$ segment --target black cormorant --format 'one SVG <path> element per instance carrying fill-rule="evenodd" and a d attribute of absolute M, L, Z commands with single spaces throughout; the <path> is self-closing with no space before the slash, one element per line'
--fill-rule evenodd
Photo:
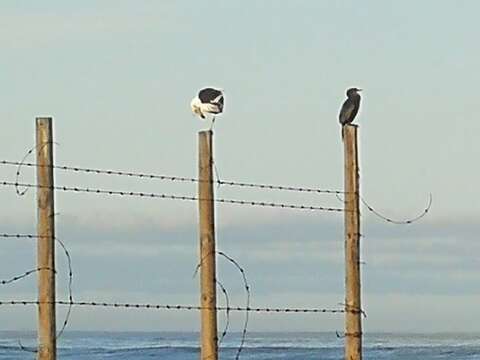
<path fill-rule="evenodd" d="M 362 89 L 355 88 L 351 88 L 346 91 L 347 98 L 343 104 L 340 111 L 339 116 L 339 120 L 342 126 L 348 124 L 352 123 L 359 110 L 361 97 L 359 93 Z"/>

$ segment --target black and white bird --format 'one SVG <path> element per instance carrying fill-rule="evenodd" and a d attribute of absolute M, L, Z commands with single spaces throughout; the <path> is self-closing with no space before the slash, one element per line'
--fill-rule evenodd
<path fill-rule="evenodd" d="M 339 120 L 343 128 L 344 125 L 352 123 L 356 116 L 359 110 L 361 98 L 359 92 L 363 90 L 356 88 L 349 88 L 346 93 L 347 97 L 341 108 L 339 115 Z"/>
<path fill-rule="evenodd" d="M 207 114 L 212 114 L 212 127 L 215 120 L 215 115 L 222 114 L 224 107 L 224 95 L 222 90 L 208 87 L 200 90 L 197 96 L 194 97 L 191 102 L 191 108 L 193 113 L 199 116 L 203 119 L 205 119 Z"/>

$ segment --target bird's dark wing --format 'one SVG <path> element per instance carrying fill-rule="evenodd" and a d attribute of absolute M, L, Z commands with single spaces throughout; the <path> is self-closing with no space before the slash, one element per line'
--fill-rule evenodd
<path fill-rule="evenodd" d="M 352 122 L 357 114 L 359 109 L 359 100 L 357 101 L 351 99 L 347 99 L 343 104 L 339 114 L 339 120 L 342 125 Z"/>
<path fill-rule="evenodd" d="M 202 103 L 210 103 L 217 98 L 222 95 L 222 92 L 219 90 L 211 88 L 205 88 L 201 90 L 200 91 L 198 95 L 199 98 Z"/>

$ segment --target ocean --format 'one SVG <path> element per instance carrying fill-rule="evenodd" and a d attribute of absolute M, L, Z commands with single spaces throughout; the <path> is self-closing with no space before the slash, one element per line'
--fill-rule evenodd
<path fill-rule="evenodd" d="M 81 332 L 71 331 L 65 333 L 59 341 L 59 359 L 92 360 L 102 359 L 133 360 L 161 359 L 166 360 L 199 360 L 198 334 L 181 332 Z M 415 360 L 451 359 L 460 360 L 480 359 L 480 334 L 404 334 L 379 333 L 375 334 L 366 334 L 364 341 L 364 359 Z M 243 350 L 240 355 L 240 359 L 251 360 L 267 360 L 271 359 L 294 360 L 341 360 L 343 353 L 343 339 L 338 339 L 335 333 L 278 333 L 249 333 Z M 35 358 L 34 353 L 20 349 L 19 340 L 26 349 L 33 349 L 36 340 L 34 332 L 23 332 L 1 331 L 0 336 L 0 360 L 31 360 Z M 240 339 L 240 334 L 228 334 L 221 345 L 220 356 L 222 360 L 235 359 Z"/>

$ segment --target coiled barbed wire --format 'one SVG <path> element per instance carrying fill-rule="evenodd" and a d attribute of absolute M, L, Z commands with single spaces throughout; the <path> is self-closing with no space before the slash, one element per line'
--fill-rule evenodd
<path fill-rule="evenodd" d="M 246 305 L 245 307 L 247 310 L 250 306 L 251 292 L 244 269 L 239 265 L 237 261 L 232 258 L 221 251 L 217 251 L 217 255 L 218 254 L 226 259 L 236 267 L 242 276 L 245 292 L 246 290 Z M 237 351 L 235 359 L 238 360 L 243 349 L 246 339 L 249 320 L 249 312 L 245 310 L 245 318 L 243 327 L 242 331 L 241 342 L 239 347 Z"/>
<path fill-rule="evenodd" d="M 16 177 L 17 184 L 19 180 L 21 167 L 25 164 L 25 160 L 31 155 L 33 151 L 40 147 L 39 151 L 40 151 L 44 148 L 43 147 L 53 142 L 44 142 L 35 146 L 28 150 L 20 162 L 6 162 L 3 164 L 10 165 L 15 165 L 17 166 Z M 28 190 L 26 187 L 23 191 L 19 190 L 18 186 L 16 186 L 15 189 L 18 196 L 22 196 L 25 195 Z M 54 142 L 52 143 L 57 145 L 59 144 Z"/>
<path fill-rule="evenodd" d="M 230 322 L 230 302 L 228 294 L 225 287 L 224 286 L 218 279 L 215 279 L 216 284 L 219 286 L 224 295 L 226 303 L 226 307 L 227 309 L 225 310 L 226 322 L 224 329 L 218 341 L 218 345 L 220 345 L 227 334 Z M 204 261 L 206 257 L 205 255 L 201 260 L 199 264 L 197 265 L 193 275 L 193 278 L 195 278 Z M 209 255 L 208 253 L 207 256 Z"/>
<path fill-rule="evenodd" d="M 428 203 L 425 209 L 418 215 L 410 219 L 404 220 L 396 220 L 386 216 L 382 214 L 371 206 L 364 198 L 360 196 L 360 199 L 362 203 L 366 206 L 368 210 L 378 217 L 389 223 L 400 225 L 404 225 L 411 224 L 419 220 L 425 216 L 426 216 L 428 212 L 429 212 L 432 205 L 433 199 L 432 194 L 429 194 L 429 198 Z"/>
<path fill-rule="evenodd" d="M 405 225 L 414 223 L 422 218 L 427 215 L 431 208 L 433 202 L 433 198 L 432 194 L 429 194 L 429 199 L 426 208 L 418 215 L 412 218 L 405 220 L 396 220 L 392 218 L 386 216 L 381 213 L 372 206 L 366 201 L 364 197 L 360 196 L 359 197 L 360 200 L 367 209 L 369 211 L 381 219 L 389 223 L 400 225 Z M 343 199 L 337 194 L 335 194 L 336 198 L 345 205 L 345 199 Z"/>
<path fill-rule="evenodd" d="M 72 290 L 73 279 L 72 260 L 69 252 L 64 243 L 58 237 L 53 238 L 59 243 L 62 248 L 67 259 L 67 264 L 69 272 L 68 275 L 68 295 L 70 304 L 68 307 L 66 315 L 64 321 L 60 330 L 57 334 L 57 339 L 62 336 L 66 328 L 70 318 L 72 309 L 73 297 L 73 288 Z"/>
<path fill-rule="evenodd" d="M 215 253 L 223 257 L 235 266 L 237 270 L 241 273 L 243 282 L 243 286 L 246 292 L 246 302 L 245 309 L 249 309 L 250 307 L 251 292 L 246 275 L 245 270 L 240 266 L 236 260 L 226 254 L 222 251 L 216 251 Z M 249 311 L 245 310 L 245 317 L 241 338 L 241 342 L 237 351 L 235 359 L 238 360 L 243 349 L 246 339 L 248 325 L 249 319 Z M 203 263 L 205 258 L 213 254 L 213 252 L 205 254 L 197 266 L 194 273 L 194 278 Z"/>
<path fill-rule="evenodd" d="M 216 283 L 220 288 L 225 298 L 225 302 L 227 309 L 228 310 L 225 310 L 226 321 L 224 329 L 218 341 L 218 346 L 221 344 L 228 332 L 229 327 L 230 323 L 230 309 L 229 311 L 230 303 L 229 296 L 227 291 L 223 284 L 217 279 L 215 281 Z"/>
<path fill-rule="evenodd" d="M 122 191 L 90 188 L 66 186 L 45 186 L 27 183 L 16 183 L 8 181 L 1 181 L 0 186 L 19 186 L 31 188 L 46 188 L 66 192 L 89 193 L 91 194 L 114 195 L 130 197 L 151 198 L 157 198 L 174 200 L 197 201 L 207 201 L 211 199 L 205 199 L 194 196 L 185 196 L 168 194 L 127 191 Z M 251 206 L 303 210 L 334 212 L 343 212 L 348 210 L 340 208 L 328 207 L 320 206 L 302 205 L 282 203 L 229 199 L 215 198 L 214 202 L 221 203 L 243 205 Z"/>
<path fill-rule="evenodd" d="M 73 288 L 72 290 L 73 279 L 72 260 L 69 252 L 64 243 L 58 237 L 54 237 L 54 240 L 60 244 L 65 255 L 67 260 L 68 272 L 68 293 L 69 303 L 72 304 L 73 302 Z M 0 233 L 0 238 L 32 239 L 47 238 L 51 238 L 48 236 L 42 236 L 31 234 L 14 234 Z M 56 336 L 57 339 L 61 337 L 69 321 L 71 313 L 72 305 L 69 305 L 64 321 L 61 328 L 58 332 Z M 37 268 L 26 273 L 20 276 L 19 279 L 27 276 L 44 268 Z M 56 275 L 57 274 L 56 270 L 52 269 Z M 44 269 L 50 269 L 49 267 Z"/>

